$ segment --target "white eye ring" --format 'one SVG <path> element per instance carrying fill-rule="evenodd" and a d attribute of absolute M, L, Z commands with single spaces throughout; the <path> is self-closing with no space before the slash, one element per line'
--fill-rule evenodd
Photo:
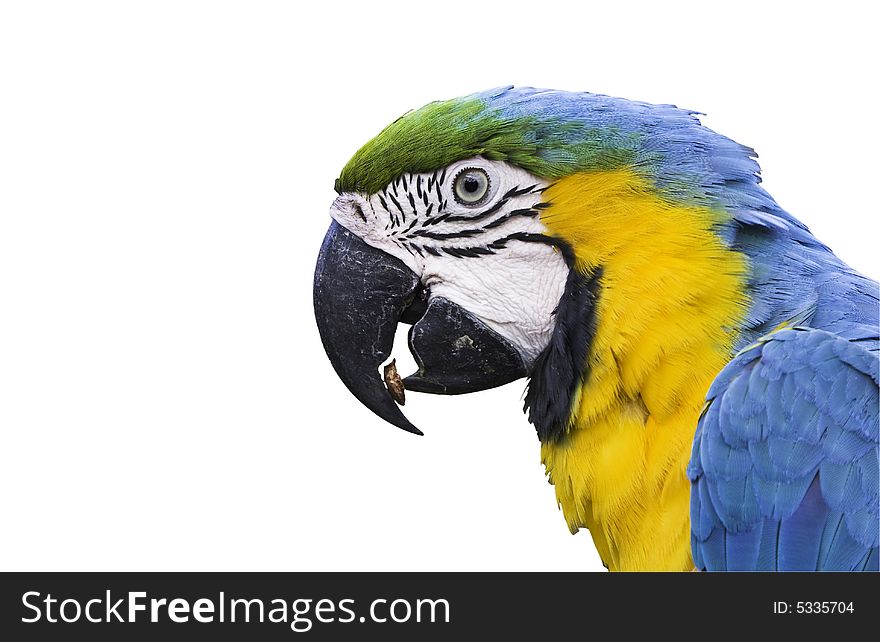
<path fill-rule="evenodd" d="M 485 170 L 477 167 L 466 167 L 459 171 L 456 175 L 453 181 L 453 194 L 457 202 L 466 206 L 475 206 L 480 204 L 485 201 L 490 191 L 491 183 L 489 176 Z"/>

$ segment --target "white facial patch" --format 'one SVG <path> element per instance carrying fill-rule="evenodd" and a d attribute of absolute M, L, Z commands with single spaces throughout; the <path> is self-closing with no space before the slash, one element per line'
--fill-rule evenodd
<path fill-rule="evenodd" d="M 543 237 L 547 230 L 538 218 L 545 205 L 540 195 L 548 183 L 509 163 L 476 157 L 457 162 L 434 173 L 404 174 L 383 189 L 370 197 L 347 192 L 338 197 L 331 208 L 331 217 L 371 245 L 401 260 L 420 277 L 431 297 L 443 297 L 463 307 L 516 346 L 529 368 L 550 340 L 554 322 L 553 313 L 564 290 L 568 268 L 560 252 Z"/>

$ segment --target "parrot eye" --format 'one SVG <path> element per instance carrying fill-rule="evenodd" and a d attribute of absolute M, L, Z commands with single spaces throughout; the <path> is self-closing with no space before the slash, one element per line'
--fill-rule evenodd
<path fill-rule="evenodd" d="M 456 201 L 463 205 L 470 206 L 474 206 L 483 202 L 489 193 L 490 181 L 488 174 L 481 168 L 464 168 L 456 175 L 453 184 L 453 191 Z"/>

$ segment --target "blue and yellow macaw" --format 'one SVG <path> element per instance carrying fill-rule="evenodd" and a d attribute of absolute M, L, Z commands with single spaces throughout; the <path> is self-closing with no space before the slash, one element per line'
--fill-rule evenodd
<path fill-rule="evenodd" d="M 878 570 L 878 284 L 849 268 L 762 188 L 754 151 L 702 126 L 694 112 L 586 93 L 504 88 L 424 106 L 396 120 L 354 154 L 337 179 L 331 224 L 319 256 L 314 285 L 315 314 L 325 349 L 341 380 L 362 403 L 395 426 L 420 434 L 398 409 L 405 390 L 444 394 L 468 393 L 528 377 L 525 407 L 541 443 L 541 457 L 571 532 L 586 527 L 609 570 Z M 389 359 L 397 323 L 412 323 L 408 341 L 419 370 L 402 381 L 387 367 L 385 387 L 377 368 Z"/>

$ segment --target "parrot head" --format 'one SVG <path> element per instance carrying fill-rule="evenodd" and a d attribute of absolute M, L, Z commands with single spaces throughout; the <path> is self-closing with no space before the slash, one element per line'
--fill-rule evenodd
<path fill-rule="evenodd" d="M 652 234 L 686 252 L 689 229 L 669 223 L 679 209 L 703 213 L 700 224 L 722 240 L 733 210 L 757 220 L 776 204 L 757 185 L 757 165 L 750 150 L 702 126 L 693 112 L 666 105 L 653 105 L 593 94 L 508 87 L 427 105 L 396 120 L 354 154 L 335 182 L 337 197 L 330 210 L 332 222 L 320 250 L 314 282 L 314 310 L 324 348 L 339 377 L 359 401 L 388 422 L 410 432 L 421 434 L 405 417 L 379 375 L 379 367 L 389 359 L 398 323 L 410 324 L 409 347 L 419 369 L 402 380 L 409 391 L 439 394 L 462 394 L 491 388 L 525 377 L 531 378 L 524 402 L 542 440 L 564 433 L 586 371 L 597 325 L 596 303 L 624 272 L 607 273 L 613 252 L 622 252 L 630 241 L 614 236 L 617 228 L 650 244 Z M 645 192 L 654 210 L 631 215 L 610 204 Z M 667 217 L 665 231 L 653 227 L 661 217 Z M 603 236 L 601 248 L 591 240 Z"/>

